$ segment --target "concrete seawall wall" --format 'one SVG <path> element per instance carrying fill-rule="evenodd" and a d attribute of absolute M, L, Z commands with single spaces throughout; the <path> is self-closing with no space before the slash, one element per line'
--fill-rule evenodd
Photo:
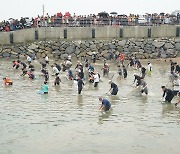
<path fill-rule="evenodd" d="M 151 38 L 172 37 L 180 37 L 180 25 L 164 25 L 162 26 L 135 26 L 115 27 L 111 26 L 103 27 L 66 27 L 68 28 L 62 27 L 47 27 L 39 28 L 35 29 L 35 28 L 21 30 L 10 32 L 0 32 L 0 44 L 3 45 L 7 45 L 23 43 L 39 41 L 44 40 L 59 40 L 63 39 L 72 40 L 95 39 L 115 39 L 136 38 Z"/>

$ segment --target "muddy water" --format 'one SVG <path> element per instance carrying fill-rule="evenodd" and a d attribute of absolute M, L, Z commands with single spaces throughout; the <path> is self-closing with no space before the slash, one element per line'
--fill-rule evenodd
<path fill-rule="evenodd" d="M 33 62 L 36 67 L 36 81 L 30 81 L 26 78 L 20 77 L 20 70 L 13 70 L 11 60 L 1 60 L 0 61 L 0 150 L 0 154 L 50 154 L 48 153 L 57 154 L 80 154 L 78 153 L 86 154 L 107 153 L 120 154 L 118 153 L 135 154 L 143 153 L 150 154 L 167 154 L 171 153 L 176 154 L 180 154 L 180 108 L 174 108 L 175 98 L 171 104 L 162 104 L 161 101 L 162 92 L 160 86 L 168 84 L 169 63 L 153 61 L 153 71 L 152 76 L 147 76 L 146 80 L 148 84 L 149 92 L 148 96 L 141 96 L 138 89 L 136 89 L 132 86 L 133 78 L 133 73 L 138 73 L 137 70 L 128 69 L 128 79 L 120 81 L 116 79 L 117 67 L 111 62 L 110 78 L 114 73 L 113 81 L 119 86 L 119 92 L 117 96 L 111 96 L 105 93 L 110 89 L 107 77 L 102 77 L 98 89 L 94 89 L 93 85 L 86 83 L 81 95 L 77 95 L 77 86 L 74 82 L 66 80 L 65 73 L 61 73 L 61 77 L 63 82 L 59 88 L 53 86 L 54 77 L 50 75 L 49 91 L 49 95 L 41 95 L 37 94 L 43 82 L 43 77 L 39 74 L 40 67 L 37 61 Z M 100 105 L 97 97 L 101 95 L 108 98 L 112 104 L 112 110 L 106 113 L 102 113 L 97 110 Z M 4 87 L 2 80 L 3 76 L 10 76 L 13 80 L 15 84 L 11 87 Z M 100 73 L 101 71 L 102 63 L 97 63 L 95 66 Z M 51 71 L 50 65 L 48 70 Z"/>

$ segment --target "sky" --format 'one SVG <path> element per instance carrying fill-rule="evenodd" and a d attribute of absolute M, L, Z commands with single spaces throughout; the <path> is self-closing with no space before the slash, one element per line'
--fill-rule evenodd
<path fill-rule="evenodd" d="M 45 9 L 45 13 L 49 13 L 49 15 L 53 15 L 57 13 L 58 12 L 62 12 L 63 14 L 68 11 L 72 14 L 77 13 L 75 14 L 79 15 L 98 14 L 100 12 L 105 11 L 109 13 L 114 11 L 118 13 L 119 14 L 128 14 L 132 13 L 141 15 L 147 13 L 162 13 L 160 12 L 170 13 L 176 10 L 180 10 L 180 0 L 10 0 L 6 1 L 4 0 L 0 0 L 1 2 L 0 17 L 0 21 L 10 19 L 8 18 L 20 19 L 20 17 L 35 17 L 38 15 L 42 15 L 43 6 L 43 4 Z"/>

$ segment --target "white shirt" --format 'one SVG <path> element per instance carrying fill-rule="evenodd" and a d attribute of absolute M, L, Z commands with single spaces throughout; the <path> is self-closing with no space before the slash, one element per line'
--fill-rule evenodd
<path fill-rule="evenodd" d="M 45 61 L 48 61 L 48 56 L 46 56 L 45 59 Z"/>
<path fill-rule="evenodd" d="M 32 60 L 30 56 L 27 56 L 27 61 L 29 62 L 33 61 Z"/>
<path fill-rule="evenodd" d="M 94 82 L 99 82 L 100 78 L 99 80 L 99 76 L 100 75 L 96 74 L 92 76 L 94 77 Z"/>
<path fill-rule="evenodd" d="M 54 75 L 55 74 L 60 72 L 59 71 L 54 65 L 53 70 Z"/>
<path fill-rule="evenodd" d="M 151 70 L 152 72 L 152 66 L 151 62 L 149 65 L 148 63 L 148 71 L 150 71 Z"/>
<path fill-rule="evenodd" d="M 71 55 L 69 55 L 68 58 L 68 60 L 71 60 Z"/>
<path fill-rule="evenodd" d="M 67 60 L 66 63 L 66 65 L 72 65 L 71 61 Z"/>

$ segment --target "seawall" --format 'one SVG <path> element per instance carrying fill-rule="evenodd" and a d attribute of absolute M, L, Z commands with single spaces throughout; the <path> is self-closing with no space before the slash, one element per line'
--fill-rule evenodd
<path fill-rule="evenodd" d="M 39 41 L 58 40 L 84 40 L 97 39 L 95 40 L 104 39 L 119 39 L 140 38 L 158 38 L 167 37 L 169 38 L 180 37 L 180 25 L 163 25 L 161 26 L 122 26 L 114 27 L 112 26 L 96 27 L 48 27 L 36 28 L 26 29 L 10 32 L 0 32 L 0 45 L 9 45 Z"/>

